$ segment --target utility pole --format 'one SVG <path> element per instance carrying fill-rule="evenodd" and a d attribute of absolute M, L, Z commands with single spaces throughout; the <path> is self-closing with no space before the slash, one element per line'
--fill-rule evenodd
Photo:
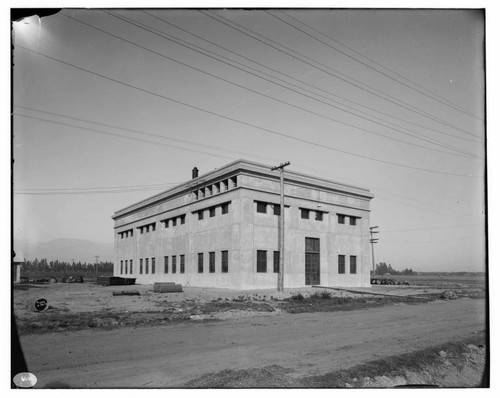
<path fill-rule="evenodd" d="M 290 161 L 286 161 L 288 162 L 282 163 L 278 166 L 273 166 L 270 171 L 279 170 L 280 174 L 280 216 L 279 251 L 279 265 L 278 280 L 278 284 L 277 288 L 278 292 L 283 292 L 284 288 L 284 229 L 284 219 L 285 215 L 284 200 L 284 167 L 290 165 Z"/>
<path fill-rule="evenodd" d="M 379 233 L 379 231 L 374 230 L 380 227 L 376 226 L 368 228 L 370 229 L 370 241 L 372 253 L 372 265 L 373 269 L 372 278 L 375 278 L 375 265 L 374 248 L 374 244 L 379 243 L 376 241 L 380 240 L 377 238 L 373 238 L 373 234 Z"/>

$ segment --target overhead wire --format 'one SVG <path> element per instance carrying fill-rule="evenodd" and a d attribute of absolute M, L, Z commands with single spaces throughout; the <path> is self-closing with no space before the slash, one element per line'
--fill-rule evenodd
<path fill-rule="evenodd" d="M 372 120 L 368 118 L 340 108 L 285 86 L 247 71 L 243 70 L 245 72 L 289 90 L 342 111 L 353 115 L 390 129 L 423 141 L 458 152 L 456 154 L 402 140 L 372 131 L 316 112 L 269 95 L 234 82 L 183 62 L 145 47 L 112 33 L 80 20 L 64 14 L 67 17 L 78 22 L 137 47 L 194 70 L 243 89 L 308 113 L 327 119 L 331 121 L 391 140 L 423 148 L 424 149 L 455 156 L 480 159 L 477 156 L 437 140 L 420 137 L 386 125 Z M 109 14 L 128 23 L 170 40 L 163 32 L 157 33 L 156 29 L 149 27 L 130 19 L 113 13 L 107 12 Z M 199 53 L 199 51 L 174 40 L 175 43 L 188 48 Z M 219 62 L 226 64 L 228 63 L 216 58 Z M 242 70 L 241 68 L 227 64 L 236 68 Z M 212 58 L 210 55 L 202 54 Z"/>
<path fill-rule="evenodd" d="M 295 29 L 316 40 L 330 48 L 363 65 L 370 69 L 375 71 L 390 79 L 399 83 L 404 86 L 413 90 L 433 100 L 449 107 L 457 111 L 477 119 L 484 120 L 469 112 L 458 107 L 448 101 L 444 101 L 438 98 L 436 98 L 428 94 L 424 91 L 416 88 L 374 67 L 367 63 L 362 61 L 343 51 L 329 44 L 309 33 L 278 16 L 267 10 L 263 10 L 268 14 Z M 304 23 L 301 23 L 304 25 L 326 37 L 333 41 L 337 42 L 337 41 Z M 288 16 L 285 12 L 284 14 Z M 297 21 L 294 17 L 293 19 Z"/>
<path fill-rule="evenodd" d="M 141 135 L 151 136 L 156 138 L 172 140 L 172 138 L 161 135 L 109 124 L 57 113 L 14 104 L 15 108 L 36 112 L 89 124 L 94 124 L 100 126 L 129 132 Z M 388 200 L 414 208 L 418 208 L 444 214 L 443 212 L 437 209 L 435 205 L 426 204 L 420 201 L 414 201 L 413 196 L 410 198 L 403 196 L 399 193 L 390 191 L 385 188 L 383 189 L 372 184 L 370 186 L 377 192 L 376 197 L 382 196 Z M 246 156 L 251 159 L 256 158 L 262 159 L 266 161 L 271 162 L 269 158 L 230 149 L 212 146 L 198 142 L 193 142 L 185 140 L 174 140 L 190 145 L 200 146 L 222 151 L 225 153 L 233 153 Z M 294 165 L 300 169 L 306 169 L 313 172 L 319 176 L 324 175 L 325 169 L 319 170 L 303 164 L 299 162 L 293 161 Z M 182 150 L 204 154 L 209 154 L 213 156 L 225 158 L 226 156 L 221 156 L 218 154 L 211 154 L 205 151 L 198 151 L 187 148 L 180 148 Z M 66 126 L 86 130 L 93 132 L 102 133 L 102 131 L 94 129 L 90 130 L 85 127 L 67 124 Z M 332 177 L 329 172 L 327 178 L 333 178 L 340 181 L 340 176 Z M 155 141 L 138 140 L 140 141 L 157 145 Z M 14 116 L 24 116 L 15 111 Z M 115 135 L 119 138 L 125 138 L 120 135 Z M 58 124 L 58 121 L 50 121 L 53 123 Z M 358 182 L 358 184 L 363 185 L 363 182 Z M 48 121 L 45 118 L 40 121 Z M 233 159 L 231 156 L 226 158 Z M 406 200 L 411 203 L 405 203 Z M 399 197 L 399 200 L 394 199 Z M 129 139 L 127 136 L 125 139 Z"/>
<path fill-rule="evenodd" d="M 455 104 L 448 99 L 427 88 L 411 79 L 384 65 L 378 62 L 362 53 L 343 43 L 327 35 L 311 26 L 296 18 L 291 15 L 283 10 L 279 10 L 279 12 L 286 15 L 290 18 L 309 28 L 314 31 L 338 44 L 352 52 L 366 59 L 376 65 L 394 74 L 416 86 L 429 93 L 441 99 L 449 104 L 458 108 L 476 118 L 480 120 L 484 120 L 484 118 L 473 114 L 473 113 Z"/>
<path fill-rule="evenodd" d="M 477 138 L 481 137 L 439 118 L 432 115 L 416 107 L 379 90 L 369 85 L 351 77 L 328 66 L 302 54 L 292 49 L 262 35 L 242 26 L 235 22 L 221 16 L 209 11 L 197 10 L 205 15 L 262 43 L 306 64 L 322 71 L 325 73 L 378 97 L 393 104 L 418 114 L 429 119 L 454 129 L 463 133 Z M 261 37 L 268 41 L 286 49 L 285 51 L 260 39 L 256 38 L 255 36 Z M 291 54 L 288 51 L 298 54 L 300 57 Z M 327 72 L 323 67 L 334 72 L 335 73 Z M 313 62 L 304 61 L 301 57 Z M 231 25 L 235 25 L 243 29 L 237 28 Z M 350 82 L 349 79 L 357 83 Z M 252 32 L 250 34 L 244 31 Z M 360 86 L 365 86 L 369 88 L 362 87 Z M 318 67 L 319 64 L 322 68 Z"/>
<path fill-rule="evenodd" d="M 394 166 L 426 172 L 434 174 L 474 178 L 482 178 L 482 176 L 470 175 L 446 172 L 406 165 L 381 159 L 378 159 L 348 151 L 341 150 L 330 146 L 321 144 L 308 140 L 296 137 L 270 129 L 266 128 L 247 122 L 242 121 L 232 117 L 224 115 L 169 97 L 159 94 L 99 73 L 90 70 L 42 53 L 17 44 L 16 47 L 40 56 L 85 72 L 102 78 L 135 90 L 149 94 L 158 98 L 161 98 L 174 103 L 228 120 L 233 122 L 275 135 L 287 138 L 299 142 L 305 143 L 314 146 L 353 156 L 359 158 L 370 160 Z"/>
<path fill-rule="evenodd" d="M 338 95 L 332 92 L 295 77 L 264 64 L 244 55 L 200 36 L 186 29 L 146 11 L 142 10 L 142 12 L 162 22 L 214 46 L 244 59 L 271 71 L 319 91 L 357 106 L 371 111 L 414 126 L 440 134 L 462 140 L 479 144 L 480 142 L 451 134 L 417 123 L 398 117 L 393 114 L 386 113 Z M 353 110 L 360 111 L 354 107 L 350 106 L 300 86 L 244 64 L 237 61 L 216 53 L 204 48 L 205 51 L 232 62 L 255 71 L 264 75 L 272 78 L 325 99 L 332 102 Z M 372 117 L 401 128 L 407 128 L 369 114 Z M 186 41 L 179 38 L 175 38 L 197 48 L 202 48 L 192 43 Z M 414 130 L 406 130 L 416 133 Z M 173 37 L 175 36 L 164 34 L 168 36 Z"/>

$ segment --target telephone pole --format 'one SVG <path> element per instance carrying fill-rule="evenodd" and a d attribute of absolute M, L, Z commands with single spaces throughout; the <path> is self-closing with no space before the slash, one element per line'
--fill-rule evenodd
<path fill-rule="evenodd" d="M 279 170 L 280 174 L 280 216 L 279 251 L 279 265 L 278 280 L 278 284 L 277 288 L 278 292 L 283 292 L 284 286 L 284 227 L 284 218 L 285 214 L 284 201 L 284 168 L 290 164 L 289 160 L 286 162 L 281 164 L 278 166 L 273 166 L 270 171 Z"/>
<path fill-rule="evenodd" d="M 379 243 L 376 241 L 380 240 L 377 238 L 373 238 L 373 234 L 379 233 L 379 231 L 374 230 L 380 227 L 376 226 L 368 228 L 370 229 L 370 241 L 372 253 L 372 265 L 373 269 L 372 278 L 375 278 L 375 265 L 374 248 L 374 244 Z"/>

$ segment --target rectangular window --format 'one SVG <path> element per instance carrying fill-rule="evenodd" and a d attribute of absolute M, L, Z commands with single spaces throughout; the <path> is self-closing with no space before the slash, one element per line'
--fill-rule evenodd
<path fill-rule="evenodd" d="M 198 273 L 203 273 L 203 253 L 198 253 Z"/>
<path fill-rule="evenodd" d="M 152 226 L 152 231 L 154 232 L 156 228 L 156 223 L 153 223 Z"/>
<path fill-rule="evenodd" d="M 149 272 L 149 258 L 146 258 L 145 261 L 145 274 L 148 274 Z"/>
<path fill-rule="evenodd" d="M 350 225 L 355 226 L 356 224 L 356 219 L 357 221 L 356 217 L 350 217 Z"/>
<path fill-rule="evenodd" d="M 185 215 L 181 215 L 180 218 L 180 222 L 181 224 L 185 224 Z"/>
<path fill-rule="evenodd" d="M 279 273 L 279 264 L 280 252 L 278 251 L 274 251 L 273 254 L 273 272 L 275 273 Z"/>
<path fill-rule="evenodd" d="M 203 210 L 200 210 L 198 213 L 198 220 L 203 220 L 204 217 Z"/>
<path fill-rule="evenodd" d="M 338 274 L 345 274 L 345 255 L 339 255 L 338 258 Z"/>
<path fill-rule="evenodd" d="M 169 221 L 171 220 L 168 219 L 163 221 L 166 229 L 167 228 L 169 227 Z"/>
<path fill-rule="evenodd" d="M 221 272 L 223 273 L 227 273 L 228 271 L 228 251 L 221 251 Z"/>
<path fill-rule="evenodd" d="M 215 217 L 216 211 L 215 212 L 216 208 L 215 207 L 211 207 L 209 210 L 209 213 L 210 217 Z"/>
<path fill-rule="evenodd" d="M 259 273 L 263 273 L 267 272 L 267 251 L 261 250 L 257 250 L 257 272 Z"/>
<path fill-rule="evenodd" d="M 215 271 L 215 252 L 209 252 L 209 271 L 210 273 L 214 273 Z"/>
<path fill-rule="evenodd" d="M 232 187 L 235 188 L 237 187 L 237 177 L 235 176 L 236 177 L 231 177 L 231 180 L 230 178 L 232 185 Z"/>
<path fill-rule="evenodd" d="M 167 274 L 168 272 L 168 256 L 164 256 L 164 273 Z"/>
<path fill-rule="evenodd" d="M 357 260 L 356 256 L 350 256 L 350 274 L 356 274 L 357 269 L 356 271 L 357 266 L 356 261 Z"/>
<path fill-rule="evenodd" d="M 221 205 L 221 213 L 224 214 L 228 214 L 228 212 L 229 204 L 227 203 Z"/>
<path fill-rule="evenodd" d="M 139 273 L 142 274 L 143 274 L 143 259 L 140 259 L 140 264 Z"/>
<path fill-rule="evenodd" d="M 301 218 L 304 219 L 309 219 L 309 210 L 305 209 L 301 209 Z"/>
<path fill-rule="evenodd" d="M 338 223 L 341 224 L 345 224 L 345 215 L 338 214 Z"/>
<path fill-rule="evenodd" d="M 131 258 L 130 263 L 130 274 L 134 273 L 133 272 L 133 261 Z"/>
<path fill-rule="evenodd" d="M 185 273 L 185 255 L 180 255 L 180 273 L 183 274 Z"/>
<path fill-rule="evenodd" d="M 264 202 L 257 202 L 257 212 L 260 213 L 267 213 L 267 204 Z"/>
<path fill-rule="evenodd" d="M 128 260 L 125 260 L 125 274 L 129 273 L 128 272 Z"/>
<path fill-rule="evenodd" d="M 151 273 L 154 274 L 155 274 L 155 257 L 152 257 L 151 260 Z"/>
<path fill-rule="evenodd" d="M 278 217 L 281 213 L 281 206 L 276 204 L 274 205 L 273 206 L 273 213 L 274 215 L 278 215 Z"/>
<path fill-rule="evenodd" d="M 172 273 L 176 273 L 176 256 L 172 256 Z"/>
<path fill-rule="evenodd" d="M 315 215 L 315 220 L 320 221 L 324 220 L 323 219 L 323 213 L 318 211 L 317 211 Z"/>
<path fill-rule="evenodd" d="M 176 218 L 172 218 L 172 226 L 176 226 L 177 224 L 177 219 Z"/>
<path fill-rule="evenodd" d="M 123 274 L 123 261 L 120 261 L 120 274 Z"/>

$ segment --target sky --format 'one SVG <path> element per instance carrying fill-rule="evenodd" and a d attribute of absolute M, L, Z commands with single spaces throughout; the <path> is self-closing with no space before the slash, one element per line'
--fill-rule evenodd
<path fill-rule="evenodd" d="M 397 269 L 411 268 L 418 271 L 485 271 L 485 150 L 484 15 L 478 10 L 302 9 L 269 10 L 64 9 L 57 14 L 41 19 L 34 17 L 13 24 L 13 153 L 14 157 L 13 238 L 39 242 L 60 238 L 88 239 L 100 242 L 113 241 L 113 212 L 190 179 L 193 166 L 203 174 L 242 157 L 272 166 L 290 160 L 289 170 L 366 187 L 376 196 L 371 202 L 370 224 L 379 227 L 379 242 L 375 247 L 375 261 L 388 263 Z"/>

